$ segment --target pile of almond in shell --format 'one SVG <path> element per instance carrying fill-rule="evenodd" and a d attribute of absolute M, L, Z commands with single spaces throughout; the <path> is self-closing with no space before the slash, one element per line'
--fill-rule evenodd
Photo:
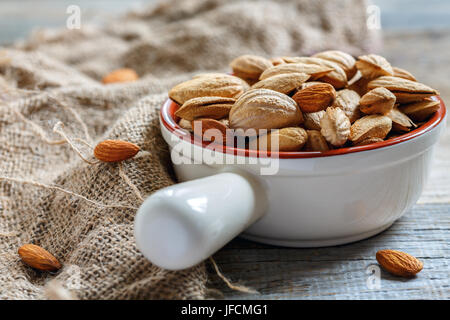
<path fill-rule="evenodd" d="M 172 88 L 168 96 L 180 106 L 175 113 L 179 120 L 179 126 L 201 136 L 203 140 L 225 143 L 231 141 L 227 129 L 239 129 L 243 132 L 256 132 L 246 145 L 250 149 L 289 151 L 325 151 L 342 147 L 359 146 L 375 143 L 406 133 L 422 124 L 440 108 L 439 100 L 430 98 L 438 94 L 436 90 L 419 82 L 408 71 L 392 66 L 385 58 L 374 54 L 360 56 L 357 60 L 345 52 L 333 50 L 321 52 L 309 57 L 284 57 L 269 59 L 253 55 L 243 55 L 233 60 L 230 65 L 234 75 L 217 73 L 201 74 Z M 208 129 L 217 129 L 221 136 L 208 135 Z M 271 141 L 279 142 L 271 150 Z M 266 129 L 263 134 L 259 134 L 259 129 Z"/>

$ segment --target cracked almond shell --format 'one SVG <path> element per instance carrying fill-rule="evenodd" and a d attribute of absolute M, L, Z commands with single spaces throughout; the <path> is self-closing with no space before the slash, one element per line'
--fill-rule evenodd
<path fill-rule="evenodd" d="M 388 116 L 392 121 L 392 130 L 395 131 L 406 132 L 410 131 L 412 127 L 417 127 L 414 123 L 407 115 L 402 112 L 397 108 L 393 108 L 386 116 Z"/>
<path fill-rule="evenodd" d="M 237 77 L 224 74 L 215 74 L 210 75 L 206 74 L 198 75 L 192 79 L 179 84 L 172 88 L 169 92 L 169 97 L 174 101 L 181 105 L 193 98 L 213 96 L 216 97 L 221 97 L 236 98 L 243 94 L 249 87 L 245 81 Z"/>
<path fill-rule="evenodd" d="M 388 61 L 384 57 L 374 54 L 368 54 L 370 55 L 365 55 L 358 57 L 358 61 L 356 61 L 356 67 L 361 73 L 363 77 L 369 79 L 373 79 L 382 76 L 392 76 L 394 72 L 392 67 Z"/>
<path fill-rule="evenodd" d="M 254 89 L 259 89 L 261 88 L 270 89 L 281 93 L 288 94 L 297 89 L 301 88 L 303 83 L 305 83 L 310 77 L 310 75 L 303 73 L 288 73 L 286 74 L 282 74 L 276 75 L 260 81 L 254 84 L 251 88 Z"/>
<path fill-rule="evenodd" d="M 353 78 L 357 71 L 356 66 L 356 61 L 353 56 L 342 51 L 336 50 L 329 50 L 327 51 L 320 52 L 312 56 L 319 58 L 331 61 L 339 65 L 345 72 L 348 80 L 349 79 Z"/>
<path fill-rule="evenodd" d="M 422 262 L 413 256 L 403 252 L 395 250 L 381 250 L 376 253 L 376 259 L 382 268 L 392 274 L 397 276 L 408 277 L 412 277 L 423 269 L 423 262 Z"/>
<path fill-rule="evenodd" d="M 175 113 L 175 115 L 181 118 L 192 121 L 197 118 L 203 117 L 207 118 L 220 119 L 228 116 L 230 110 L 236 99 L 232 98 L 222 97 L 200 97 L 187 100 Z"/>
<path fill-rule="evenodd" d="M 308 135 L 304 129 L 299 127 L 288 127 L 277 130 L 273 130 L 269 133 L 251 141 L 249 145 L 250 149 L 258 150 L 277 151 L 298 151 L 302 149 L 308 139 Z"/>
<path fill-rule="evenodd" d="M 389 117 L 382 115 L 368 115 L 359 119 L 351 126 L 350 131 L 350 135 L 349 139 L 355 144 L 356 144 L 368 138 L 377 138 L 384 139 L 390 131 L 392 127 L 392 121 Z"/>
<path fill-rule="evenodd" d="M 332 69 L 330 72 L 318 78 L 318 80 L 328 83 L 332 85 L 337 89 L 342 88 L 346 86 L 348 82 L 347 80 L 347 76 L 345 72 L 337 63 L 327 60 L 315 57 L 285 57 L 284 60 L 288 63 L 300 63 L 316 65 L 321 66 Z"/>
<path fill-rule="evenodd" d="M 434 95 L 440 94 L 436 90 L 428 86 L 418 82 L 402 78 L 390 76 L 383 76 L 371 81 L 367 85 L 368 89 L 373 89 L 379 87 L 383 87 L 387 89 L 393 93 L 396 97 L 396 103 L 406 103 L 410 102 L 419 101 Z"/>
<path fill-rule="evenodd" d="M 315 80 L 334 70 L 331 68 L 318 65 L 301 63 L 286 63 L 282 64 L 266 69 L 261 75 L 259 80 L 263 80 L 268 78 L 279 74 L 294 73 L 305 73 L 310 75 L 310 80 Z"/>
<path fill-rule="evenodd" d="M 423 101 L 417 102 L 404 105 L 399 107 L 400 110 L 408 116 L 415 121 L 424 121 L 426 120 L 439 109 L 440 105 L 440 101 L 430 100 L 425 100 Z"/>

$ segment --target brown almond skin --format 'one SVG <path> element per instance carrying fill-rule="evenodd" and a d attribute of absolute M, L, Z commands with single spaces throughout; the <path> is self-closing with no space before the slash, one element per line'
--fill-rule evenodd
<path fill-rule="evenodd" d="M 140 150 L 138 146 L 132 143 L 126 141 L 116 140 L 104 140 L 97 145 L 94 150 L 94 156 L 99 160 L 105 162 L 117 162 L 129 159 L 135 156 Z"/>
<path fill-rule="evenodd" d="M 126 68 L 122 68 L 124 69 L 120 69 L 113 71 L 107 75 L 102 79 L 102 83 L 104 84 L 117 83 L 130 82 L 138 80 L 139 77 L 136 72 L 132 69 Z"/>
<path fill-rule="evenodd" d="M 308 138 L 307 142 L 306 143 L 306 150 L 309 151 L 319 151 L 321 152 L 330 150 L 326 140 L 322 135 L 319 130 L 307 130 Z"/>
<path fill-rule="evenodd" d="M 23 262 L 29 266 L 35 269 L 43 271 L 55 271 L 59 270 L 62 266 L 56 258 L 46 250 L 36 245 L 32 244 L 25 244 L 18 249 L 18 253 Z"/>
<path fill-rule="evenodd" d="M 397 276 L 406 277 L 412 277 L 414 276 L 423 269 L 423 263 L 416 258 L 406 253 L 400 251 L 394 250 L 381 250 L 376 253 L 376 258 L 381 267 L 390 273 Z"/>
<path fill-rule="evenodd" d="M 336 92 L 333 86 L 327 83 L 323 83 L 312 86 L 307 87 L 297 92 L 293 97 L 293 98 L 297 103 L 301 111 L 307 113 L 313 112 L 317 112 L 323 110 L 332 105 L 336 97 Z"/>

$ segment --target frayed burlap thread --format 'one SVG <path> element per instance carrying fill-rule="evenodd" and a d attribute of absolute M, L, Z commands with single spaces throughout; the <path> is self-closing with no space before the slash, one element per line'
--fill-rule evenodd
<path fill-rule="evenodd" d="M 0 299 L 203 299 L 214 290 L 206 288 L 207 272 L 204 263 L 183 271 L 168 271 L 153 265 L 137 250 L 133 235 L 133 222 L 136 210 L 146 196 L 175 182 L 169 151 L 160 133 L 158 113 L 169 88 L 201 71 L 229 71 L 228 62 L 238 55 L 252 53 L 268 57 L 309 54 L 339 43 L 339 47 L 356 55 L 373 49 L 373 34 L 366 30 L 365 0 L 326 1 L 291 0 L 243 1 L 196 0 L 192 1 L 170 0 L 142 11 L 120 17 L 103 26 L 91 26 L 84 22 L 81 30 L 39 30 L 26 40 L 0 51 L 0 178 Z M 92 146 L 103 139 L 120 139 L 136 143 L 142 151 L 135 157 L 120 164 L 98 163 L 92 156 Z M 26 243 L 34 243 L 54 254 L 64 266 L 58 273 L 42 273 L 25 266 L 17 256 L 17 248 Z M 119 67 L 132 67 L 140 76 L 140 80 L 133 83 L 102 85 L 100 81 L 105 74 Z M 231 287 L 249 291 L 247 287 L 234 285 L 222 274 L 222 279 Z M 221 275 L 216 264 L 214 269 Z"/>

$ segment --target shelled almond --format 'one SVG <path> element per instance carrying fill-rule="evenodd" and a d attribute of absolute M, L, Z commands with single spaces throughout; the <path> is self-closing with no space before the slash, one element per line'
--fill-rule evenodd
<path fill-rule="evenodd" d="M 374 54 L 363 55 L 356 59 L 347 53 L 336 50 L 329 50 L 307 57 L 275 57 L 271 58 L 249 55 L 237 57 L 230 64 L 233 75 L 217 73 L 201 74 L 172 88 L 168 96 L 180 106 L 175 113 L 179 120 L 179 126 L 200 136 L 206 141 L 213 140 L 217 143 L 230 143 L 229 131 L 250 136 L 247 148 L 273 150 L 272 139 L 278 139 L 278 150 L 283 151 L 325 151 L 336 148 L 367 145 L 380 142 L 413 130 L 428 120 L 440 107 L 439 101 L 432 97 L 439 94 L 436 90 L 420 82 L 408 71 L 391 65 L 384 57 Z M 208 129 L 215 129 L 222 133 L 220 139 L 207 133 Z M 195 133 L 194 121 L 204 127 Z"/>

